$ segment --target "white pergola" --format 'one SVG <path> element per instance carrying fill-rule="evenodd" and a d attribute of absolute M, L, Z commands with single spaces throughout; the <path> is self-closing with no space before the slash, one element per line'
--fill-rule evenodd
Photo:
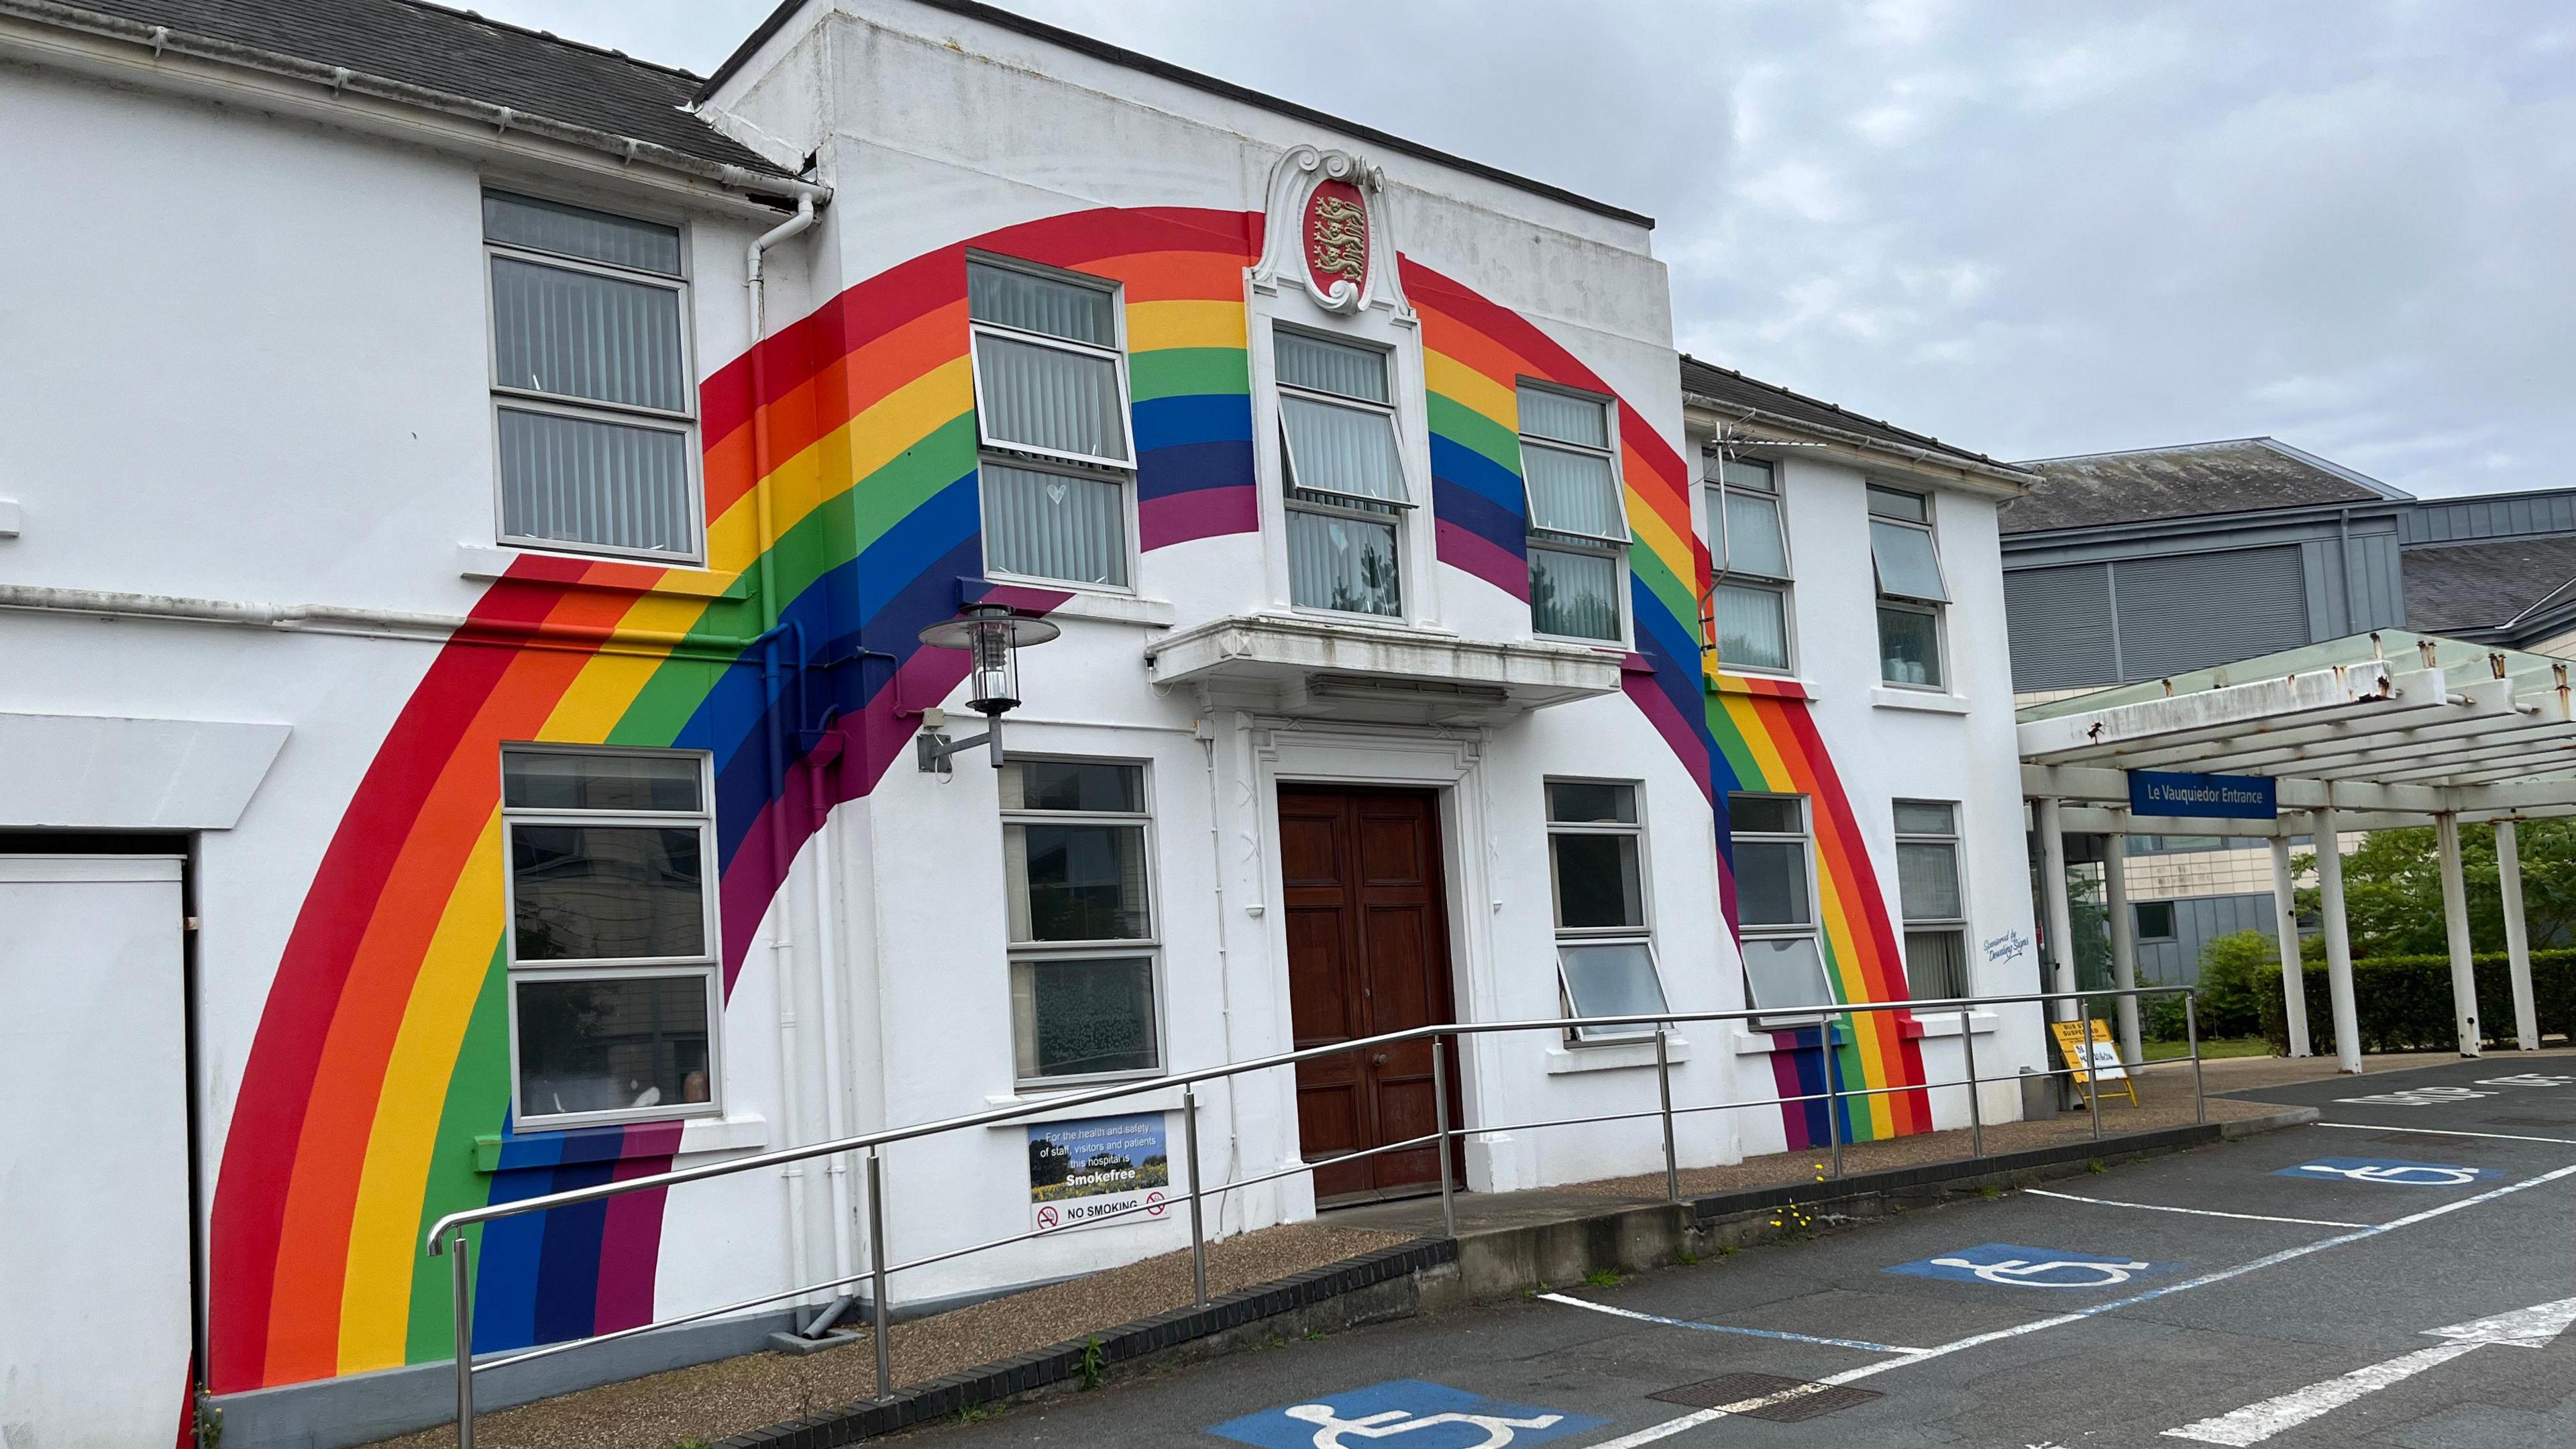
<path fill-rule="evenodd" d="M 2436 833 L 2461 1055 L 2479 1055 L 2480 1034 L 2459 835 L 2462 823 L 2489 823 L 2495 831 L 2518 1046 L 2535 1051 L 2539 1040 L 2515 832 L 2520 819 L 2576 815 L 2576 721 L 2567 661 L 2428 635 L 2386 630 L 2024 708 L 2018 726 L 2023 782 L 2042 842 L 2055 989 L 2074 990 L 2065 835 L 2185 834 L 2269 838 L 2291 1052 L 2311 1054 L 2288 845 L 2293 836 L 2314 837 L 2336 1052 L 2343 1071 L 2360 1071 L 2360 1047 L 2338 837 L 2341 832 L 2431 825 Z M 2273 819 L 2140 816 L 2131 807 L 2131 771 L 2271 777 L 2280 813 Z M 2104 851 L 2104 889 L 2117 986 L 2135 985 L 2135 943 L 2120 849 Z M 2123 1054 L 2139 1052 L 2134 997 L 2119 1016 Z"/>

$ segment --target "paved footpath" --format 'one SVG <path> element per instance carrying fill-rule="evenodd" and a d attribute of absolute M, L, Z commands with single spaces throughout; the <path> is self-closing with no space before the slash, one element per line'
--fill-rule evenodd
<path fill-rule="evenodd" d="M 1756 1248 L 1602 1287 L 1363 1329 L 1160 1374 L 913 1436 L 940 1449 L 1009 1445 L 1445 1449 L 1749 1446 L 1974 1446 L 1978 1449 L 2396 1446 L 2415 1449 L 2571 1449 L 2576 1437 L 2576 1057 L 2501 1054 L 2416 1070 L 2247 1090 L 2242 1097 L 2322 1108 L 2322 1123 L 1921 1212 L 1800 1243 Z"/>

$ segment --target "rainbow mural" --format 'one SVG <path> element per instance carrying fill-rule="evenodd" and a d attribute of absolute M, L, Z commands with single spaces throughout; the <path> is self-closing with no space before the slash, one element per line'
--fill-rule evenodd
<path fill-rule="evenodd" d="M 714 757 L 723 979 L 730 990 L 766 909 L 823 806 L 867 794 L 908 743 L 912 709 L 941 700 L 963 675 L 962 655 L 917 648 L 917 630 L 984 596 L 1043 612 L 1065 596 L 982 580 L 964 263 L 973 248 L 1112 278 L 1124 284 L 1143 548 L 1258 529 L 1243 273 L 1261 251 L 1257 214 L 1176 208 L 1089 210 L 1006 228 L 921 256 L 858 284 L 712 375 L 701 388 L 710 565 L 699 571 L 523 555 L 428 666 L 342 815 L 280 958 L 235 1104 L 211 1215 L 209 1384 L 222 1393 L 444 1358 L 453 1345 L 444 1264 L 420 1251 L 427 1224 L 450 1211 L 666 1169 L 680 1139 L 676 1123 L 517 1135 L 509 1124 L 499 752 L 527 740 L 705 749 Z M 1690 471 L 1648 421 L 1621 403 L 1639 642 L 1626 685 L 1724 816 L 1725 791 L 1750 786 L 1815 794 L 1836 987 L 1855 1001 L 1903 992 L 1900 956 L 1867 855 L 1803 700 L 1710 691 L 1699 661 L 1708 558 L 1689 527 Z M 1402 272 L 1424 323 L 1440 560 L 1526 598 L 1514 380 L 1524 375 L 1610 392 L 1526 320 L 1407 259 Z M 658 1193 L 494 1224 L 476 1242 L 475 1347 L 501 1350 L 630 1326 L 651 1316 L 663 1210 Z M 1844 1045 L 1845 1082 L 1920 1084 L 1913 1043 L 1894 1033 Z M 1854 1138 L 1928 1126 L 1918 1092 L 1853 1104 Z M 1822 1126 L 1791 1113 L 1793 1146 Z"/>
<path fill-rule="evenodd" d="M 1731 791 L 1773 791 L 1811 796 L 1826 965 L 1838 999 L 1849 1002 L 1901 1000 L 1907 996 L 1901 950 L 1863 835 L 1804 696 L 1794 683 L 1722 674 L 1701 664 L 1711 633 L 1700 604 L 1710 587 L 1711 557 L 1689 521 L 1694 473 L 1650 422 L 1621 398 L 1619 430 L 1632 543 L 1630 568 L 1637 651 L 1626 676 L 1626 691 L 1688 767 L 1715 810 L 1720 842 L 1722 903 L 1731 926 L 1736 917 L 1727 806 Z M 1522 376 L 1616 397 L 1616 391 L 1526 319 L 1408 258 L 1402 281 L 1422 319 L 1440 559 L 1526 599 L 1528 590 L 1515 385 Z M 1917 1025 L 1908 1013 L 1871 1013 L 1837 1033 L 1836 1082 L 1841 1089 L 1914 1088 L 1843 1101 L 1844 1140 L 1869 1140 L 1930 1130 Z M 1772 1058 L 1781 1096 L 1821 1094 L 1827 1085 L 1819 1032 L 1807 1030 Z M 1828 1140 L 1823 1102 L 1783 1110 L 1791 1150 Z"/>

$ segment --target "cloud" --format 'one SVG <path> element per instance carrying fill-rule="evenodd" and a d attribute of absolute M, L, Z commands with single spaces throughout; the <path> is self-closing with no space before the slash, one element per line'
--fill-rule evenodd
<path fill-rule="evenodd" d="M 2576 317 L 2567 259 L 2576 252 L 2576 16 L 2548 0 L 2457 6 L 2378 0 L 2066 5 L 2046 0 L 1885 0 L 1839 7 L 1788 0 L 1567 5 L 1525 0 L 1233 0 L 1006 0 L 1022 12 L 1659 217 L 1656 247 L 1672 268 L 1678 340 L 1693 352 L 1987 452 L 2022 458 L 2268 432 L 2420 493 L 2556 485 L 2576 434 L 2565 358 Z M 705 70 L 767 13 L 762 0 L 478 0 L 487 13 Z"/>

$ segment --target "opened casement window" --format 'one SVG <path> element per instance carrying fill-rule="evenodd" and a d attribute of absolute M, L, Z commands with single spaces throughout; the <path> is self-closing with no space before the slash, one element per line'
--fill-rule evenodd
<path fill-rule="evenodd" d="M 1528 520 L 1533 630 L 1539 634 L 1608 642 L 1622 639 L 1621 560 L 1630 541 L 1608 400 L 1523 382 L 1517 392 L 1522 471 Z"/>
<path fill-rule="evenodd" d="M 1403 613 L 1401 555 L 1403 516 L 1414 504 L 1404 476 L 1385 352 L 1283 329 L 1274 334 L 1292 603 L 1300 607 L 1397 617 Z"/>

